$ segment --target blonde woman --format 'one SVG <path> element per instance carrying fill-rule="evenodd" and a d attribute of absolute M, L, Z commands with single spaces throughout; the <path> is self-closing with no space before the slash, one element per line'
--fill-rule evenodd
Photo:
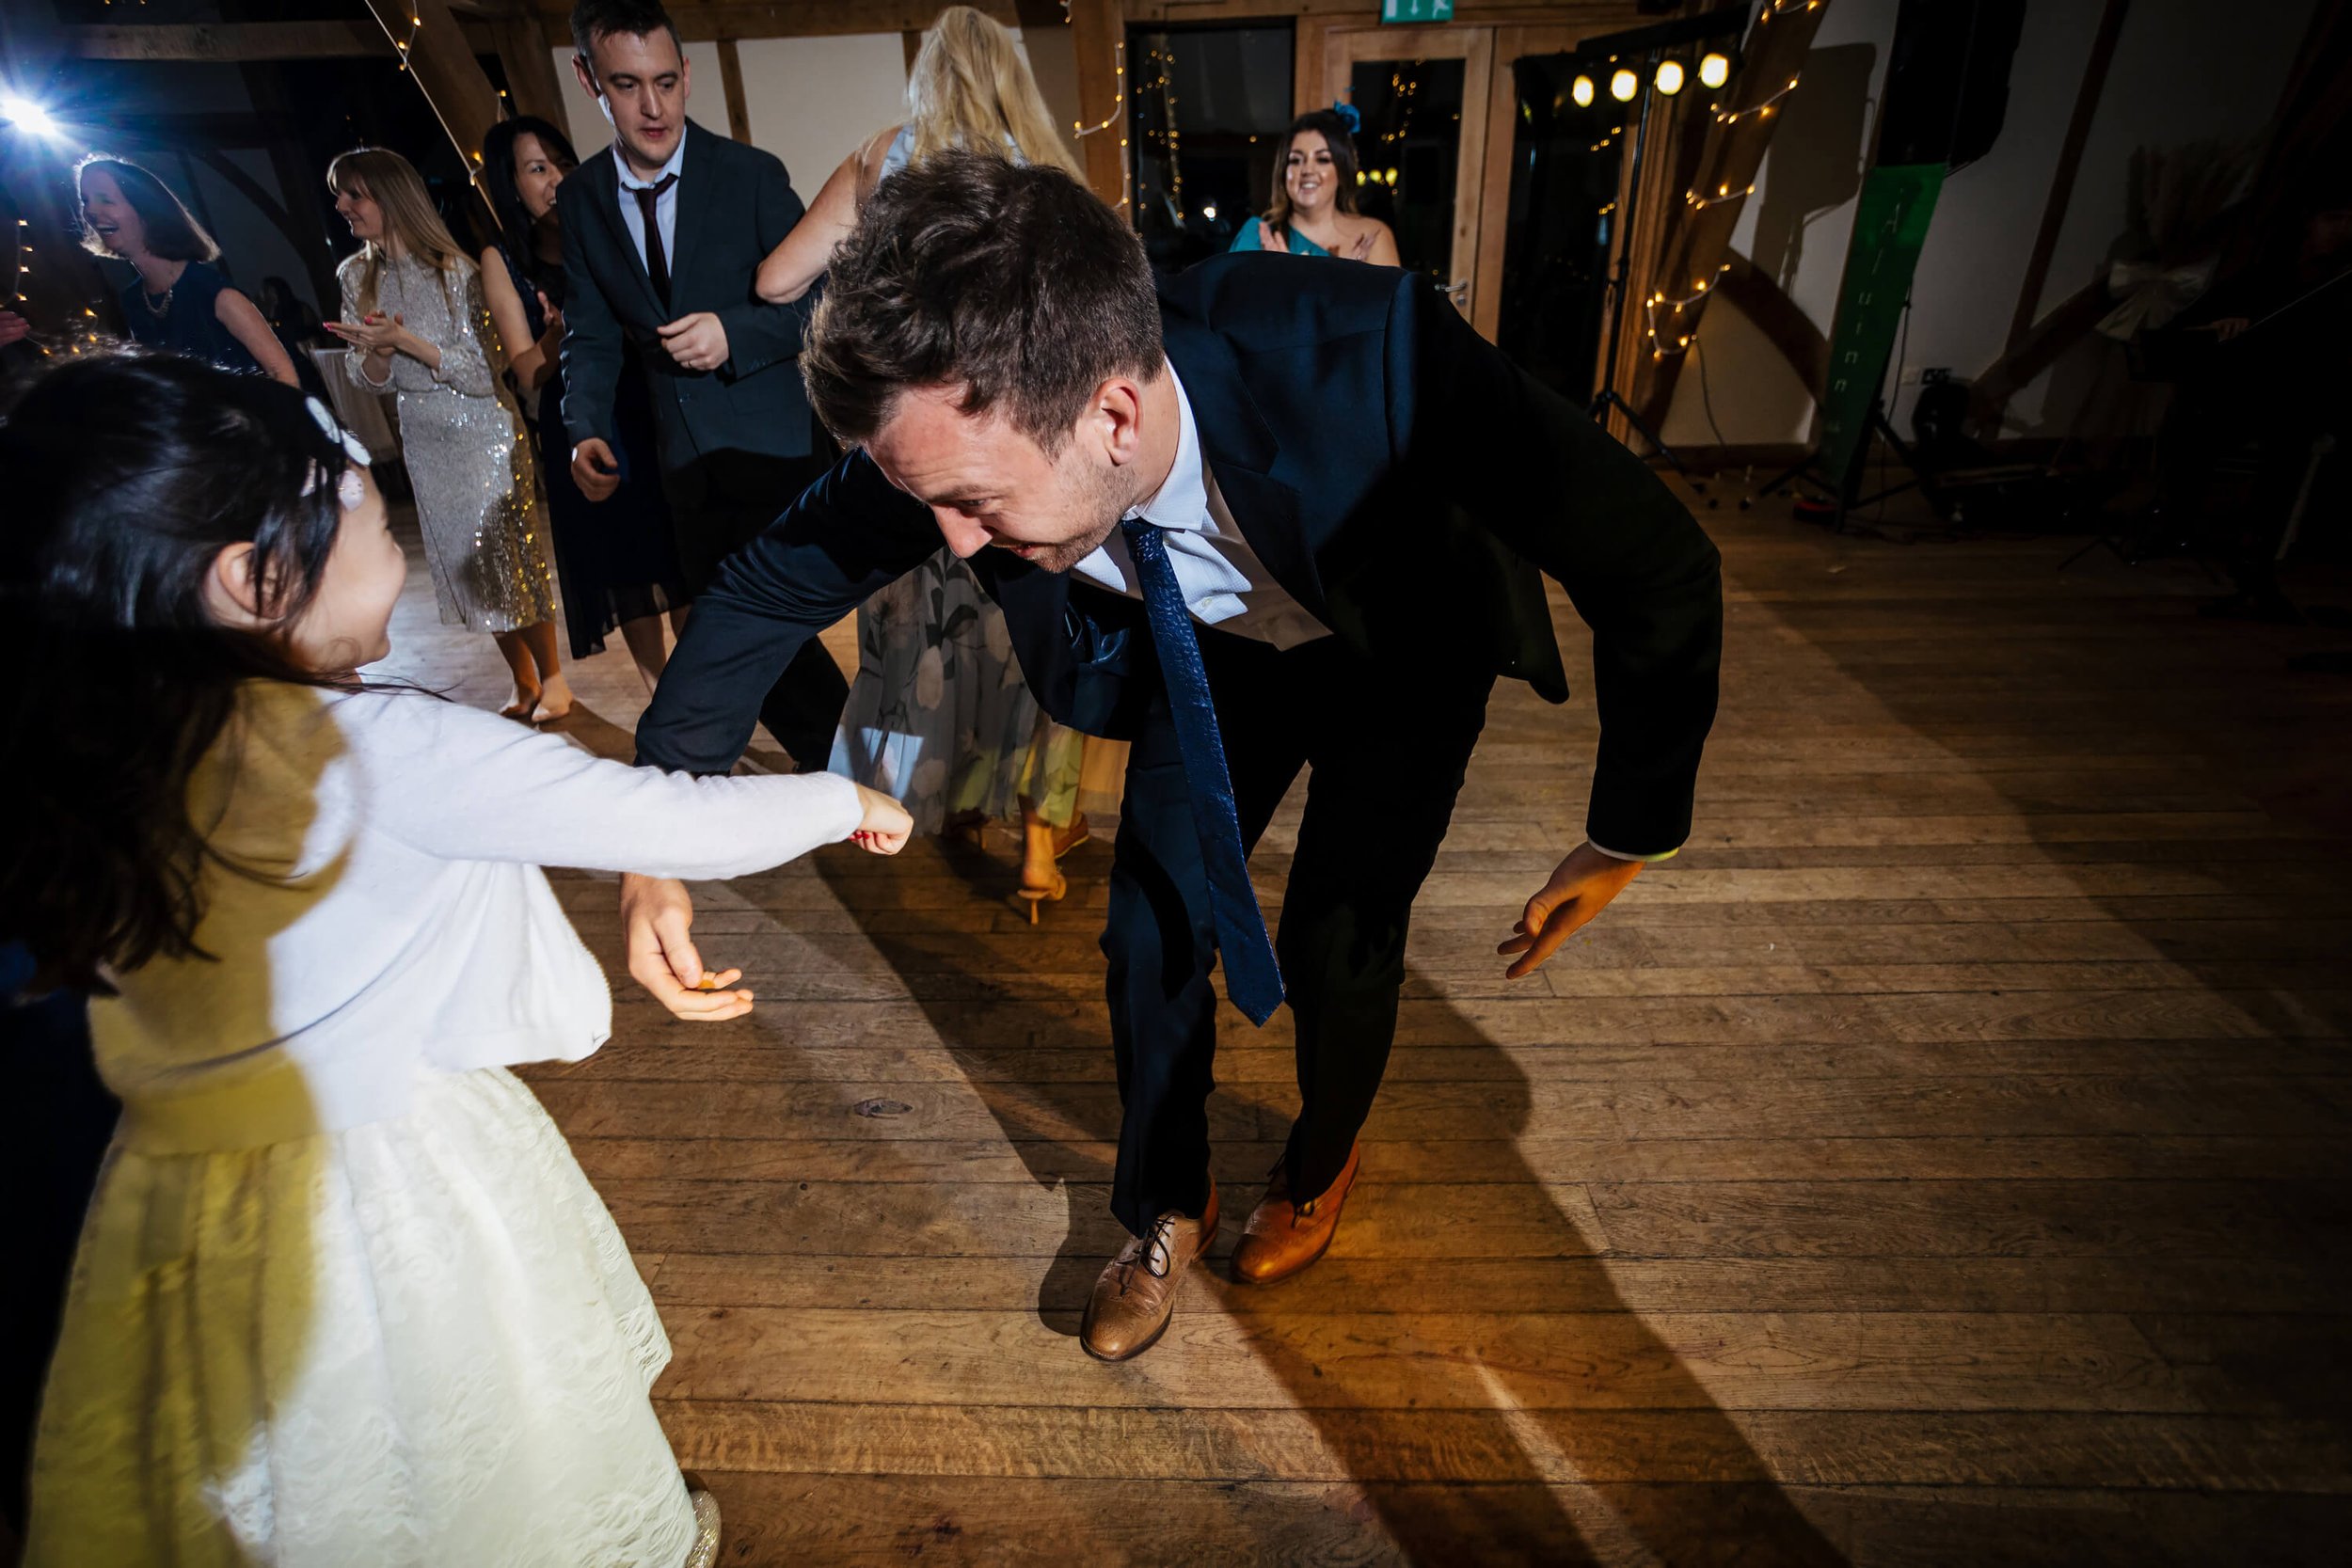
<path fill-rule="evenodd" d="M 1081 736 L 1043 719 L 1023 683 L 1000 613 L 963 562 L 946 551 L 874 597 L 860 611 L 860 660 L 833 761 L 834 770 L 901 799 L 924 832 L 974 827 L 1018 802 L 1025 825 L 1021 889 L 1034 924 L 1041 903 L 1060 899 L 1068 889 L 1057 862 L 1089 834 L 1083 807 L 1116 807 L 1124 747 Z M 880 181 L 945 149 L 1000 152 L 1021 163 L 1050 165 L 1083 179 L 1009 29 L 970 6 L 944 10 L 926 34 L 910 71 L 907 120 L 875 135 L 838 166 L 799 224 L 762 262 L 755 283 L 760 297 L 774 304 L 797 300 L 817 281 Z"/>
<path fill-rule="evenodd" d="M 481 276 L 435 211 L 421 178 L 405 157 L 384 149 L 360 148 L 337 156 L 326 175 L 339 213 L 364 247 L 339 267 L 343 319 L 325 325 L 350 345 L 347 372 L 364 389 L 396 392 L 403 451 L 415 497 L 441 622 L 490 632 L 513 673 L 514 692 L 502 713 L 535 723 L 563 719 L 574 704 L 557 653 L 553 582 L 527 433 L 501 381 L 505 355 L 487 316 Z"/>

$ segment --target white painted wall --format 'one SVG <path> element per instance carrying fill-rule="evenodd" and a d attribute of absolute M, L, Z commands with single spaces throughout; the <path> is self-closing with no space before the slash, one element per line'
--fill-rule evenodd
<path fill-rule="evenodd" d="M 904 119 L 905 61 L 901 35 L 892 32 L 833 37 L 744 40 L 739 46 L 753 143 L 782 158 L 803 200 L 811 199 L 840 161 L 875 132 Z"/>
<path fill-rule="evenodd" d="M 1935 365 L 1973 378 L 2001 354 L 2102 8 L 2098 0 L 2052 0 L 2028 6 L 2003 132 L 1990 153 L 1946 182 L 1918 268 L 1896 405 L 1897 425 L 1904 429 L 1921 370 Z M 2037 313 L 2050 309 L 2096 275 L 2124 224 L 2128 162 L 2136 148 L 2259 134 L 2285 81 L 2314 0 L 2273 0 L 2231 8 L 2224 27 L 2201 0 L 2137 0 L 2129 13 L 2097 109 Z M 1830 329 L 1853 215 L 1852 195 L 1874 126 L 1899 0 L 1834 0 L 1736 231 L 1732 245 L 1775 277 L 1819 328 Z M 1681 376 L 1661 434 L 1673 444 L 1710 445 L 1716 425 L 1732 443 L 1805 441 L 1813 424 L 1812 400 L 1793 377 L 1755 360 L 1760 335 L 1720 300 L 1710 305 L 1694 346 L 1713 357 L 1707 379 L 1716 420 L 1708 423 L 1694 366 Z M 2116 381 L 2090 344 L 2017 394 L 2009 410 L 2011 433 L 2055 435 L 2106 425 Z M 2130 417 L 2123 402 L 2115 402 L 2110 421 Z"/>

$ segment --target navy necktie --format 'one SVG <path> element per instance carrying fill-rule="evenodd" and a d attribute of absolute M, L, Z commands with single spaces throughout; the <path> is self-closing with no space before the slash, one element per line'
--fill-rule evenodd
<path fill-rule="evenodd" d="M 1121 524 L 1137 574 L 1175 726 L 1192 814 L 1206 870 L 1217 942 L 1226 971 L 1228 998 L 1254 1022 L 1263 1025 L 1283 999 L 1282 978 L 1247 869 L 1236 804 L 1205 671 L 1187 607 L 1159 530 L 1145 520 L 1130 519 Z"/>

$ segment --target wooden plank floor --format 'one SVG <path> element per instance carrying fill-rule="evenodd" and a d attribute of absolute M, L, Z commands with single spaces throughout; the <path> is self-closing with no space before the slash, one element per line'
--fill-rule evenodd
<path fill-rule="evenodd" d="M 1724 689 L 1690 851 L 1650 873 L 1538 979 L 1505 984 L 1491 946 L 1581 824 L 1595 720 L 1502 688 L 1448 843 L 1418 909 L 1399 1042 L 1347 1222 L 1329 1258 L 1292 1285 L 1254 1292 L 1197 1272 L 1163 1345 L 1118 1369 L 1087 1360 L 1073 1341 L 1084 1290 L 1119 1237 L 1104 1210 L 1117 1110 L 1096 944 L 1107 850 L 1078 851 L 1072 896 L 1033 931 L 1010 904 L 1012 854 L 919 846 L 893 863 L 839 850 L 699 895 L 706 954 L 746 968 L 763 999 L 752 1019 L 710 1028 L 677 1025 L 627 987 L 609 879 L 558 874 L 558 891 L 619 986 L 614 1041 L 585 1064 L 529 1073 L 639 1253 L 676 1346 L 656 1398 L 681 1458 L 720 1494 L 731 1562 L 2169 1564 L 2343 1562 L 2351 1537 L 2352 901 L 2344 774 L 2352 683 L 2283 669 L 2320 635 L 2204 624 L 2191 610 L 2209 585 L 2185 567 L 2054 569 L 2068 541 L 1902 546 L 1832 538 L 1779 516 L 1710 513 L 1731 588 Z M 1286 1019 L 1257 1034 L 1230 1012 L 1212 1117 L 1230 1212 L 1244 1212 L 1295 1108 Z M 400 666 L 490 704 L 500 670 L 487 640 L 443 631 L 420 578 L 402 611 Z M 580 670 L 582 743 L 623 754 L 643 697 L 619 646 Z M 1262 889 L 1278 900 L 1296 824 L 1295 797 L 1255 861 Z M 1585 657 L 1581 624 L 1560 607 L 1573 670 Z"/>

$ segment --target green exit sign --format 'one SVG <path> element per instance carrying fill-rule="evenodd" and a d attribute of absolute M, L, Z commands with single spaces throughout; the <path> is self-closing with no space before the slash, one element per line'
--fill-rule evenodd
<path fill-rule="evenodd" d="M 1454 9 L 1453 0 L 1381 0 L 1381 23 L 1388 24 L 1446 23 L 1453 19 Z"/>

